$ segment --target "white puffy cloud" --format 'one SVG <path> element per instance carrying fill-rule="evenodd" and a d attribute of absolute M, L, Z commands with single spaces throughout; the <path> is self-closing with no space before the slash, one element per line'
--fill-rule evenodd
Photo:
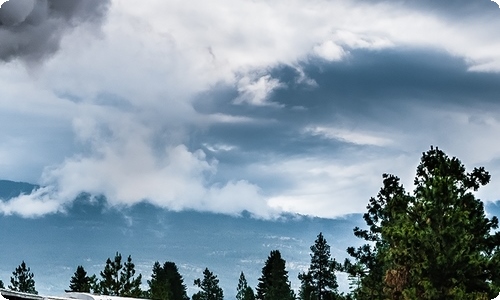
<path fill-rule="evenodd" d="M 207 149 L 208 150 L 212 152 L 231 151 L 236 149 L 237 147 L 235 146 L 223 144 L 217 144 L 213 145 L 206 144 L 202 145 L 205 146 Z"/>
<path fill-rule="evenodd" d="M 47 214 L 65 211 L 64 210 L 64 203 L 59 199 L 55 199 L 50 196 L 51 194 L 50 188 L 45 187 L 36 190 L 30 194 L 23 194 L 8 201 L 0 201 L 0 212 L 6 215 L 16 214 L 25 217 L 39 217 Z"/>
<path fill-rule="evenodd" d="M 396 46 L 388 38 L 383 35 L 371 34 L 368 32 L 353 32 L 346 29 L 340 29 L 336 30 L 332 37 L 333 40 L 352 49 L 381 49 Z"/>
<path fill-rule="evenodd" d="M 309 215 L 331 218 L 353 213 L 364 211 L 369 198 L 375 196 L 382 185 L 382 173 L 393 173 L 401 176 L 404 184 L 410 183 L 413 178 L 405 178 L 407 171 L 403 168 L 414 163 L 415 159 L 404 155 L 395 156 L 371 154 L 366 152 L 354 150 L 350 153 L 344 154 L 332 159 L 304 158 L 291 159 L 260 167 L 263 172 L 268 171 L 280 177 L 288 177 L 292 182 L 288 188 L 276 195 L 270 196 L 269 202 L 270 206 L 286 211 Z"/>
<path fill-rule="evenodd" d="M 329 61 L 334 61 L 341 60 L 345 55 L 346 54 L 342 47 L 341 47 L 337 45 L 331 41 L 327 41 L 319 45 L 314 47 L 313 50 L 315 54 L 316 54 L 320 57 Z"/>
<path fill-rule="evenodd" d="M 376 133 L 364 132 L 357 130 L 351 130 L 339 127 L 331 127 L 317 126 L 315 127 L 309 127 L 305 129 L 305 132 L 313 135 L 325 137 L 326 138 L 339 140 L 341 141 L 358 145 L 384 146 L 388 146 L 394 143 L 390 138 L 381 136 L 381 133 Z"/>
<path fill-rule="evenodd" d="M 104 195 L 111 206 L 129 206 L 144 201 L 172 210 L 194 209 L 205 211 L 219 212 L 237 215 L 245 210 L 258 217 L 272 217 L 275 213 L 267 204 L 258 187 L 246 181 L 230 181 L 226 183 L 209 183 L 210 177 L 217 172 L 217 160 L 208 159 L 202 150 L 189 151 L 183 144 L 171 144 L 167 142 L 163 145 L 154 146 L 162 136 L 136 119 L 136 115 L 129 113 L 116 113 L 112 109 L 88 108 L 102 110 L 95 115 L 104 114 L 108 116 L 105 123 L 99 116 L 96 120 L 80 119 L 75 120 L 75 129 L 81 142 L 87 144 L 88 149 L 87 153 L 68 158 L 61 164 L 46 169 L 42 178 L 42 185 L 54 188 L 51 193 L 43 194 L 43 199 L 50 199 L 49 203 L 59 203 L 59 206 L 50 206 L 58 209 L 62 206 L 69 203 L 82 192 L 97 196 Z M 11 209 L 3 213 L 17 212 Z"/>
<path fill-rule="evenodd" d="M 271 75 L 264 75 L 255 80 L 253 80 L 247 76 L 241 78 L 238 82 L 238 88 L 239 96 L 235 100 L 235 104 L 247 103 L 253 105 L 259 106 L 268 105 L 278 105 L 273 103 L 266 101 L 273 90 L 280 88 L 285 88 L 284 84 L 280 83 L 279 80 L 271 78 Z"/>

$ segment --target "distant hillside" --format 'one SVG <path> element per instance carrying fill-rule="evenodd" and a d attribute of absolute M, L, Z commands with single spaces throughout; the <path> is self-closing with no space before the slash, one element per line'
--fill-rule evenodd
<path fill-rule="evenodd" d="M 6 180 L 0 180 L 0 199 L 4 199 L 4 200 L 19 196 L 21 194 L 27 194 L 31 193 L 34 189 L 39 187 L 38 185 L 34 185 L 29 183 L 21 182 L 17 182 Z"/>

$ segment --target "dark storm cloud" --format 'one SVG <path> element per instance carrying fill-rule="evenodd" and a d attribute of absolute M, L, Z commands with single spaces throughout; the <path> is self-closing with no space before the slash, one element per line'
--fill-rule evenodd
<path fill-rule="evenodd" d="M 11 0 L 4 3 L 0 9 L 0 60 L 9 61 L 18 58 L 29 62 L 38 61 L 56 52 L 59 48 L 61 39 L 65 32 L 74 27 L 84 22 L 90 22 L 99 25 L 103 20 L 110 4 L 110 0 Z"/>
<path fill-rule="evenodd" d="M 418 50 L 396 49 L 383 51 L 353 51 L 350 58 L 341 62 L 330 64 L 315 63 L 305 66 L 306 73 L 317 82 L 320 88 L 310 91 L 304 91 L 299 95 L 285 91 L 277 91 L 275 95 L 279 103 L 304 106 L 310 110 L 315 110 L 319 114 L 323 113 L 325 105 L 330 107 L 330 112 L 339 111 L 343 113 L 372 114 L 375 110 L 386 109 L 406 103 L 424 103 L 430 105 L 457 105 L 466 107 L 499 102 L 500 86 L 500 73 L 484 73 L 468 71 L 468 67 L 464 60 L 438 51 L 422 49 Z"/>
<path fill-rule="evenodd" d="M 500 73 L 468 72 L 468 64 L 462 59 L 431 49 L 410 49 L 403 47 L 381 51 L 363 50 L 352 50 L 346 59 L 334 63 L 314 58 L 301 63 L 302 75 L 295 67 L 279 66 L 270 70 L 271 77 L 283 84 L 284 88 L 274 90 L 267 100 L 279 104 L 274 106 L 258 106 L 247 104 L 235 104 L 234 99 L 238 96 L 237 87 L 220 85 L 209 92 L 201 94 L 194 104 L 196 111 L 207 115 L 220 114 L 243 118 L 252 121 L 229 124 L 219 123 L 192 135 L 192 149 L 203 148 L 208 157 L 217 159 L 219 172 L 211 179 L 224 181 L 230 178 L 247 179 L 271 194 L 292 188 L 298 184 L 290 177 L 281 177 L 272 172 L 263 172 L 256 162 L 266 166 L 272 166 L 285 157 L 290 160 L 315 158 L 327 161 L 343 159 L 356 159 L 356 153 L 362 153 L 366 157 L 399 157 L 415 149 L 428 146 L 437 140 L 436 124 L 442 124 L 425 113 L 434 111 L 464 111 L 468 112 L 487 111 L 500 105 Z M 310 133 L 317 126 L 370 134 L 377 138 L 386 139 L 387 143 L 356 143 L 355 139 L 349 140 Z M 315 86 L 304 84 L 299 79 L 304 75 L 316 82 Z M 389 167 L 381 166 L 377 173 L 388 172 Z M 217 145 L 225 145 L 228 151 L 217 149 Z M 411 146 L 407 139 L 413 140 Z"/>
<path fill-rule="evenodd" d="M 479 1 L 459 0 L 433 1 L 435 0 L 421 0 L 417 1 L 413 0 L 358 0 L 358 2 L 371 4 L 378 3 L 396 4 L 407 8 L 419 10 L 432 13 L 436 13 L 442 16 L 445 16 L 452 19 L 459 18 L 461 19 L 466 18 L 476 18 L 478 14 L 484 17 L 500 17 L 500 10 L 498 5 L 492 1 L 483 0 Z"/>
<path fill-rule="evenodd" d="M 458 108 L 462 110 L 486 109 L 491 106 L 500 104 L 500 73 L 469 72 L 465 61 L 442 52 L 427 49 L 411 50 L 405 48 L 380 51 L 361 50 L 351 51 L 349 58 L 342 61 L 328 63 L 321 60 L 310 60 L 301 66 L 307 76 L 317 82 L 317 87 L 296 83 L 299 75 L 295 69 L 287 66 L 280 66 L 271 71 L 271 75 L 287 87 L 274 91 L 269 100 L 280 105 L 275 107 L 261 107 L 249 105 L 236 105 L 233 100 L 238 93 L 230 87 L 220 87 L 209 94 L 203 94 L 194 106 L 200 113 L 211 114 L 219 113 L 253 119 L 255 122 L 233 124 L 229 127 L 225 124 L 214 125 L 199 137 L 198 142 L 207 144 L 223 143 L 237 147 L 246 151 L 223 151 L 214 154 L 219 160 L 229 164 L 264 160 L 274 157 L 269 154 L 328 156 L 346 147 L 356 147 L 334 139 L 324 139 L 303 133 L 305 127 L 323 124 L 344 124 L 356 127 L 360 124 L 369 129 L 385 131 L 389 128 L 397 128 L 403 131 L 417 125 L 415 116 L 409 115 L 413 107 Z"/>
<path fill-rule="evenodd" d="M 250 117 L 257 119 L 276 119 L 278 125 L 286 122 L 285 128 L 301 126 L 313 119 L 317 121 L 328 119 L 337 114 L 369 115 L 407 103 L 419 103 L 437 105 L 457 105 L 467 107 L 485 104 L 500 104 L 500 73 L 491 73 L 471 72 L 463 59 L 451 56 L 442 52 L 425 49 L 416 50 L 402 49 L 393 49 L 382 51 L 358 50 L 351 51 L 349 58 L 342 61 L 329 63 L 319 60 L 312 60 L 301 65 L 307 76 L 317 82 L 317 88 L 296 83 L 298 75 L 295 69 L 287 66 L 278 67 L 271 71 L 272 76 L 285 84 L 286 88 L 275 90 L 269 100 L 283 106 L 281 107 L 262 107 L 235 105 L 232 101 L 237 92 L 228 87 L 216 90 L 213 95 L 203 95 L 203 99 L 195 104 L 196 109 L 203 113 L 220 113 Z M 240 127 L 251 128 L 276 127 L 276 123 L 262 124 L 241 124 Z"/>

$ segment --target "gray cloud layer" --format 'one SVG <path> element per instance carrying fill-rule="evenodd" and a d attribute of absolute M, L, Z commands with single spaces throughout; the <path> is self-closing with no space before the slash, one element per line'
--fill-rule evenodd
<path fill-rule="evenodd" d="M 43 58 L 49 56 L 58 50 L 60 46 L 60 42 L 65 32 L 84 22 L 89 22 L 97 25 L 101 23 L 106 13 L 111 0 L 11 0 L 4 3 L 0 9 L 0 60 L 9 61 L 18 58 L 31 62 L 38 61 Z"/>

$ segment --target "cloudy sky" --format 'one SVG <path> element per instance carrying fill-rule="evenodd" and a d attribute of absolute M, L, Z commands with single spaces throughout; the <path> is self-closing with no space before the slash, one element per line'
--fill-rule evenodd
<path fill-rule="evenodd" d="M 0 214 L 28 218 L 65 214 L 81 192 L 106 196 L 108 206 L 119 210 L 145 204 L 168 211 L 198 211 L 237 216 L 244 212 L 258 219 L 273 219 L 284 213 L 333 218 L 363 211 L 369 198 L 377 193 L 383 172 L 397 174 L 409 189 L 421 154 L 433 145 L 462 160 L 468 168 L 483 166 L 492 173 L 492 183 L 477 194 L 486 202 L 500 199 L 500 92 L 500 8 L 491 0 L 414 0 L 219 0 L 205 1 L 145 0 L 10 0 L 0 10 L 0 178 L 42 185 L 35 193 L 0 202 Z"/>
<path fill-rule="evenodd" d="M 111 206 L 129 206 L 144 201 L 169 210 L 191 209 L 237 215 L 245 210 L 258 217 L 270 218 L 282 212 L 331 217 L 362 211 L 369 196 L 377 192 L 383 172 L 395 173 L 410 185 L 420 154 L 434 144 L 470 166 L 481 165 L 500 177 L 500 150 L 497 137 L 500 127 L 500 34 L 500 8 L 493 1 L 365 1 L 361 0 L 309 1 L 159 1 L 137 2 L 117 0 L 107 1 L 18 0 L 5 2 L 0 11 L 0 85 L 3 91 L 0 100 L 0 178 L 41 184 L 45 187 L 34 194 L 0 204 L 1 213 L 35 216 L 64 211 L 81 191 L 107 196 Z M 483 200 L 497 200 L 500 190 L 494 186 L 483 192 Z"/>

